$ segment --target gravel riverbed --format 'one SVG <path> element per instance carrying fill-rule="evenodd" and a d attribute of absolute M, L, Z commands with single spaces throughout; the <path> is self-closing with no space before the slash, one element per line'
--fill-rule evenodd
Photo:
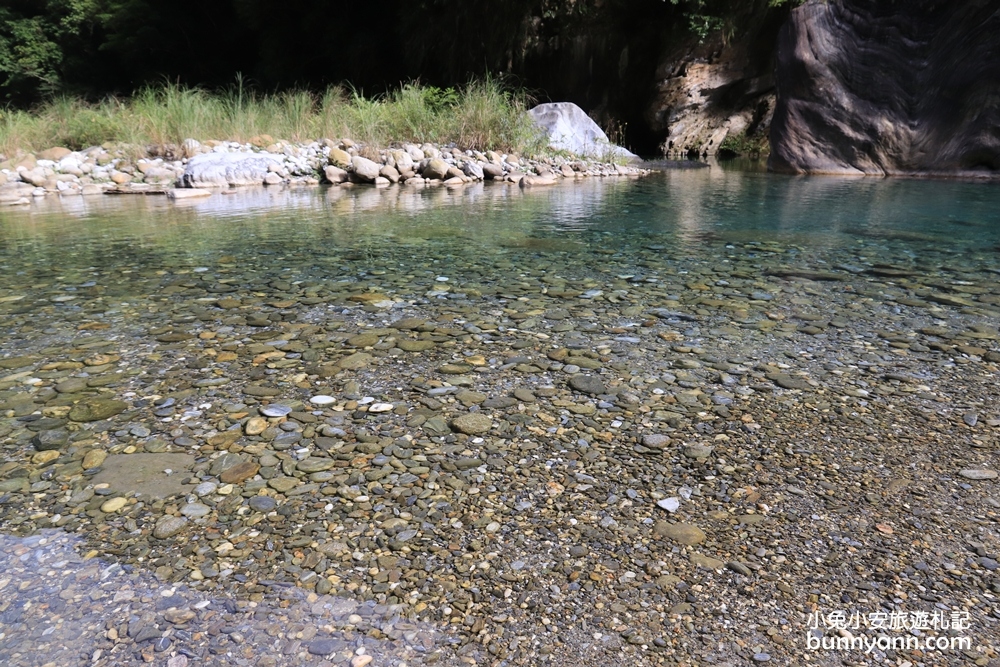
<path fill-rule="evenodd" d="M 987 248 L 959 257 L 930 243 L 918 257 L 907 250 L 912 239 L 870 237 L 815 253 L 784 242 L 720 236 L 701 237 L 698 253 L 649 238 L 626 248 L 604 248 L 531 237 L 495 253 L 472 252 L 459 238 L 432 246 L 388 244 L 374 252 L 287 239 L 276 255 L 215 249 L 181 265 L 160 265 L 140 247 L 109 252 L 102 266 L 28 264 L 7 253 L 0 302 L 4 331 L 0 361 L 0 662 L 9 665 L 618 665 L 1000 665 L 998 407 L 1000 258 Z M 972 637 L 965 650 L 812 651 L 806 646 L 811 613 L 959 613 L 969 628 L 938 633 Z"/>

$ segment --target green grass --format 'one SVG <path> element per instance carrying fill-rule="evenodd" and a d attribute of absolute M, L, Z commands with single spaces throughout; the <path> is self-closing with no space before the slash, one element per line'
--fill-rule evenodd
<path fill-rule="evenodd" d="M 275 140 L 306 142 L 324 138 L 348 138 L 371 146 L 384 147 L 396 142 L 456 143 L 460 148 L 534 154 L 542 152 L 546 143 L 525 113 L 530 100 L 523 92 L 509 89 L 490 77 L 457 89 L 442 89 L 411 83 L 380 97 L 366 97 L 357 91 L 334 87 L 319 94 L 303 91 L 262 94 L 246 88 L 240 78 L 231 89 L 217 93 L 171 84 L 141 90 L 129 98 L 108 98 L 92 104 L 73 97 L 56 97 L 31 110 L 0 109 L 0 153 L 8 156 L 61 145 L 76 150 L 111 142 L 133 146 L 179 145 L 185 138 L 248 141 L 266 134 Z"/>

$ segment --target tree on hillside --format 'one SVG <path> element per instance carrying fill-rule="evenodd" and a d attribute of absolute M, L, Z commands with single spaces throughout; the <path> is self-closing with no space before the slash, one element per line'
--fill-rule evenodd
<path fill-rule="evenodd" d="M 47 0 L 43 2 L 28 0 L 8 0 L 0 9 L 0 90 L 7 101 L 30 101 L 46 93 L 54 92 L 64 87 L 67 71 L 84 62 L 93 51 L 95 32 L 101 21 L 102 0 Z"/>

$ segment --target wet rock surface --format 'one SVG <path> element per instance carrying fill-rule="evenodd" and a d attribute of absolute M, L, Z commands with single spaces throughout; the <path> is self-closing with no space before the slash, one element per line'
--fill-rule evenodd
<path fill-rule="evenodd" d="M 863 236 L 815 248 L 760 231 L 703 235 L 695 248 L 653 231 L 622 238 L 537 232 L 476 243 L 454 233 L 408 237 L 409 217 L 393 243 L 319 242 L 330 230 L 256 218 L 241 227 L 226 219 L 209 237 L 185 232 L 173 246 L 112 246 L 97 233 L 76 248 L 83 255 L 54 269 L 31 243 L 4 249 L 0 314 L 8 332 L 0 362 L 0 530 L 11 537 L 2 545 L 0 662 L 28 666 L 42 650 L 58 664 L 345 664 L 370 654 L 374 664 L 697 664 L 803 663 L 808 614 L 845 609 L 968 612 L 975 644 L 969 653 L 939 653 L 940 664 L 991 664 L 997 630 L 998 388 L 1000 294 L 997 255 L 983 248 L 952 249 L 936 240 Z M 112 403 L 97 420 L 73 420 L 74 409 Z M 143 488 L 150 475 L 174 487 Z"/>

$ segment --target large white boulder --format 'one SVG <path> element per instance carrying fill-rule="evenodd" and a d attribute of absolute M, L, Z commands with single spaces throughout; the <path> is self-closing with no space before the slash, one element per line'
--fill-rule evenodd
<path fill-rule="evenodd" d="M 550 147 L 559 150 L 564 150 L 585 157 L 595 159 L 640 159 L 636 155 L 622 147 L 612 144 L 601 128 L 576 104 L 565 102 L 540 104 L 528 112 L 536 124 L 548 134 Z"/>
<path fill-rule="evenodd" d="M 219 152 L 198 154 L 188 160 L 182 179 L 183 186 L 188 188 L 209 187 L 223 187 L 247 185 L 262 185 L 270 166 L 280 167 L 282 163 L 281 157 L 270 153 L 234 152 L 229 153 Z"/>

